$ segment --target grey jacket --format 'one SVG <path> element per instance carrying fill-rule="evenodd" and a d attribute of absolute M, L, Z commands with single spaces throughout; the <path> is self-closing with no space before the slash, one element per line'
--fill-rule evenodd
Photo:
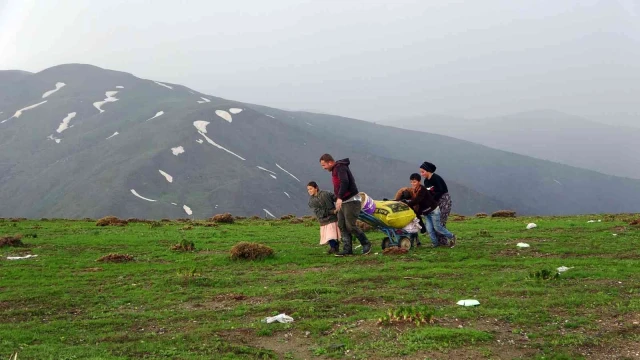
<path fill-rule="evenodd" d="M 335 210 L 334 202 L 337 200 L 334 194 L 328 191 L 320 190 L 316 196 L 310 196 L 308 204 L 314 213 L 321 225 L 326 225 L 338 221 L 336 214 L 330 211 Z"/>

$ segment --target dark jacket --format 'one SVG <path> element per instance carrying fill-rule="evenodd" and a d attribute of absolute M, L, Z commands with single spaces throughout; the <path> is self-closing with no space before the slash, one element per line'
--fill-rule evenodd
<path fill-rule="evenodd" d="M 332 170 L 332 181 L 334 186 L 334 190 L 335 196 L 339 199 L 346 200 L 359 193 L 356 185 L 355 180 L 349 168 L 350 162 L 348 158 L 339 160 L 337 160 Z"/>
<path fill-rule="evenodd" d="M 430 179 L 424 179 L 424 185 L 428 190 L 430 187 L 434 187 L 430 190 L 435 202 L 439 202 L 441 197 L 446 193 L 448 193 L 448 189 L 446 184 L 444 180 L 437 174 L 433 173 Z"/>
<path fill-rule="evenodd" d="M 430 193 L 424 186 L 420 185 L 420 186 L 417 192 L 413 189 L 410 190 L 411 195 L 411 199 L 405 201 L 414 211 L 418 215 L 427 214 L 434 210 L 438 205 Z"/>
<path fill-rule="evenodd" d="M 326 225 L 338 221 L 337 215 L 331 211 L 335 209 L 335 195 L 330 192 L 326 191 L 320 190 L 316 196 L 310 196 L 308 204 L 313 211 L 316 217 L 320 223 L 320 225 Z"/>

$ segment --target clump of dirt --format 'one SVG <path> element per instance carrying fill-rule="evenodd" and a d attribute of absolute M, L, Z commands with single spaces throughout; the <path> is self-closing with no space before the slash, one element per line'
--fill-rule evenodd
<path fill-rule="evenodd" d="M 192 221 L 191 219 L 187 218 L 180 218 L 176 219 L 177 222 L 184 223 L 191 223 Z"/>
<path fill-rule="evenodd" d="M 640 219 L 638 219 L 631 221 L 629 224 L 629 225 L 636 226 L 640 225 Z"/>
<path fill-rule="evenodd" d="M 183 240 L 178 244 L 176 244 L 172 246 L 171 250 L 176 251 L 194 251 L 195 249 L 195 245 L 193 241 L 187 240 Z"/>
<path fill-rule="evenodd" d="M 494 217 L 512 218 L 516 217 L 516 212 L 512 210 L 500 210 L 491 214 L 492 219 Z"/>
<path fill-rule="evenodd" d="M 300 218 L 294 218 L 290 220 L 290 223 L 293 224 L 299 224 L 304 223 L 304 220 Z"/>
<path fill-rule="evenodd" d="M 296 218 L 296 216 L 292 214 L 288 214 L 286 215 L 282 215 L 284 216 L 280 217 L 280 220 L 287 220 Z"/>
<path fill-rule="evenodd" d="M 234 223 L 234 217 L 229 213 L 223 213 L 225 214 L 220 214 L 214 215 L 211 219 L 211 221 L 213 221 L 217 223 L 226 223 L 230 224 Z"/>
<path fill-rule="evenodd" d="M 218 224 L 214 223 L 206 223 L 202 226 L 207 227 L 218 227 Z"/>
<path fill-rule="evenodd" d="M 120 219 L 114 216 L 107 216 L 100 219 L 96 222 L 96 226 L 125 226 L 129 223 L 125 220 Z"/>
<path fill-rule="evenodd" d="M 98 262 L 109 262 L 120 263 L 129 262 L 134 260 L 134 256 L 127 254 L 122 254 L 112 253 L 107 255 L 103 256 L 96 260 Z"/>
<path fill-rule="evenodd" d="M 488 215 L 486 213 L 482 212 L 478 213 L 477 214 L 476 212 L 475 217 L 480 218 L 486 218 Z"/>
<path fill-rule="evenodd" d="M 460 222 L 461 221 L 465 221 L 466 219 L 466 217 L 462 215 L 455 215 L 452 219 L 452 221 Z"/>
<path fill-rule="evenodd" d="M 357 220 L 356 222 L 356 226 L 365 232 L 368 232 L 374 229 L 372 226 L 367 223 L 363 222 L 364 221 Z"/>
<path fill-rule="evenodd" d="M 23 242 L 21 241 L 22 237 L 22 235 L 21 234 L 17 234 L 13 236 L 6 236 L 0 237 L 0 247 L 23 247 L 25 246 Z"/>
<path fill-rule="evenodd" d="M 274 255 L 274 250 L 271 248 L 262 244 L 245 242 L 239 242 L 230 249 L 230 255 L 232 260 L 257 260 L 264 259 L 270 257 Z"/>
<path fill-rule="evenodd" d="M 183 227 L 182 226 L 181 230 L 192 230 L 193 228 L 193 226 L 187 225 Z"/>
<path fill-rule="evenodd" d="M 235 216 L 235 220 L 244 220 L 247 218 L 244 216 Z"/>
<path fill-rule="evenodd" d="M 406 249 L 394 246 L 393 247 L 389 247 L 383 250 L 383 254 L 386 255 L 400 255 L 407 254 L 408 252 L 408 250 Z"/>
<path fill-rule="evenodd" d="M 315 218 L 315 217 L 310 215 L 309 215 L 302 216 L 302 219 L 305 220 L 314 220 Z"/>

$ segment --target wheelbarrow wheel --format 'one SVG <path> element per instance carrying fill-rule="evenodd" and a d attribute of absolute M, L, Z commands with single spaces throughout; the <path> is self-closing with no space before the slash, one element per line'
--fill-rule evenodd
<path fill-rule="evenodd" d="M 381 247 L 383 250 L 389 247 L 390 245 L 390 239 L 387 237 L 386 237 L 382 240 Z"/>
<path fill-rule="evenodd" d="M 399 243 L 400 248 L 408 250 L 412 247 L 411 239 L 407 237 L 401 237 Z"/>

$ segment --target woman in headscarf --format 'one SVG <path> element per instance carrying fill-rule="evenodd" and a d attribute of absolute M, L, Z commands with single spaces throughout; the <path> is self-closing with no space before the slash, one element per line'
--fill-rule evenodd
<path fill-rule="evenodd" d="M 443 178 L 436 174 L 435 175 L 436 167 L 433 163 L 424 161 L 420 166 L 420 173 L 424 180 L 424 185 L 431 193 L 435 201 L 437 202 L 440 209 L 440 220 L 442 227 L 446 227 L 447 220 L 451 210 L 452 203 L 446 183 Z M 441 234 L 438 234 L 438 241 L 440 245 L 449 245 L 448 238 Z"/>
<path fill-rule="evenodd" d="M 338 217 L 337 219 L 335 204 L 336 198 L 333 193 L 319 189 L 317 183 L 312 181 L 307 184 L 307 189 L 310 196 L 308 204 L 313 211 L 320 224 L 320 244 L 323 245 L 328 244 L 329 246 L 328 254 L 337 254 L 339 251 L 339 247 L 340 231 L 338 227 Z"/>

